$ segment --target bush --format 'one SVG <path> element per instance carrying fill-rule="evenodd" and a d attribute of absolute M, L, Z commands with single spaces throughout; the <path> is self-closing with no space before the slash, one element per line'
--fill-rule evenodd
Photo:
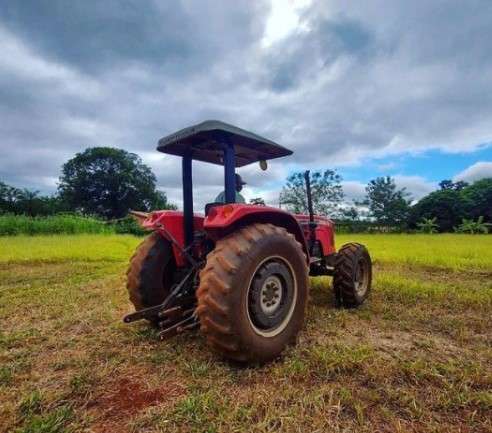
<path fill-rule="evenodd" d="M 84 233 L 93 234 L 110 234 L 114 233 L 121 234 L 131 234 L 137 236 L 142 236 L 146 234 L 146 231 L 142 229 L 135 219 L 130 216 L 109 222 L 103 220 L 95 217 L 89 217 L 76 214 L 61 214 L 49 216 L 42 216 L 32 217 L 25 215 L 4 214 L 6 215 L 0 215 L 0 236 L 28 235 L 51 234 L 80 234 Z"/>
<path fill-rule="evenodd" d="M 0 215 L 0 235 L 18 235 L 25 234 L 29 235 L 48 234 L 67 234 L 90 233 L 115 233 L 115 228 L 96 218 L 82 216 L 74 214 L 63 214 L 41 217 L 31 217 L 24 215 L 18 215 L 8 214 L 6 215 Z"/>
<path fill-rule="evenodd" d="M 127 217 L 116 220 L 113 224 L 116 233 L 121 234 L 131 234 L 137 236 L 143 236 L 148 232 L 143 229 L 133 217 L 127 215 Z"/>
<path fill-rule="evenodd" d="M 340 234 L 357 233 L 399 233 L 408 232 L 410 231 L 405 229 L 400 226 L 385 225 L 378 223 L 374 221 L 362 220 L 357 221 L 339 220 L 334 220 L 335 224 L 335 229 L 336 233 Z"/>

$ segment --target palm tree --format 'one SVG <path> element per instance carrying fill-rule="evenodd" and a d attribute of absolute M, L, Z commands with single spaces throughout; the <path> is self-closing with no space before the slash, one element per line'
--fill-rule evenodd
<path fill-rule="evenodd" d="M 419 227 L 419 232 L 424 233 L 431 234 L 436 233 L 438 228 L 439 228 L 438 224 L 436 222 L 436 217 L 431 218 L 427 218 L 423 217 L 421 222 L 417 223 L 418 229 Z"/>
<path fill-rule="evenodd" d="M 35 211 L 36 205 L 39 200 L 39 191 L 31 191 L 27 189 L 23 189 L 19 195 L 19 203 L 21 207 L 26 214 L 30 216 L 34 216 L 36 212 Z"/>
<path fill-rule="evenodd" d="M 455 227 L 455 232 L 461 233 L 480 234 L 478 233 L 486 234 L 489 232 L 489 228 L 492 224 L 483 222 L 483 216 L 480 216 L 477 221 L 473 221 L 473 219 L 463 219 L 461 224 L 457 227 Z"/>

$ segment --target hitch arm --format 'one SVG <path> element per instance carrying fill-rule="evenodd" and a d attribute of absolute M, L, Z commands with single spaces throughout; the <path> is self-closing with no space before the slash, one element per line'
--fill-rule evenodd
<path fill-rule="evenodd" d="M 194 266 L 190 271 L 171 291 L 171 292 L 161 304 L 143 309 L 133 313 L 126 315 L 123 320 L 125 323 L 129 323 L 146 318 L 151 317 L 156 314 L 160 317 L 167 314 L 171 314 L 175 312 L 177 308 L 173 308 L 166 310 L 164 310 L 171 301 L 175 300 L 177 296 L 190 278 L 195 274 L 196 269 Z"/>

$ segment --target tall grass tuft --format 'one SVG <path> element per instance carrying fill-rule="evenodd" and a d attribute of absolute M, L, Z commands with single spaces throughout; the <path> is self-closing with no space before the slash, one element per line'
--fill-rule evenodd
<path fill-rule="evenodd" d="M 74 234 L 89 233 L 93 234 L 100 233 L 115 233 L 115 227 L 95 218 L 72 214 L 60 214 L 51 216 L 35 217 L 20 215 L 7 214 L 5 215 L 0 215 L 0 235 L 9 236 L 15 235 L 62 234 Z"/>

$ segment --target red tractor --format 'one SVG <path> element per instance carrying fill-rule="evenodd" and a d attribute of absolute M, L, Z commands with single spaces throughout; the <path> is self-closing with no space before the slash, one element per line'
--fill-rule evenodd
<path fill-rule="evenodd" d="M 311 275 L 332 275 L 335 294 L 338 303 L 346 307 L 356 307 L 364 302 L 371 288 L 372 270 L 371 260 L 366 247 L 356 243 L 345 244 L 337 253 L 334 242 L 334 224 L 329 218 L 313 215 L 309 171 L 305 177 L 309 215 L 297 215 L 272 207 L 235 203 L 235 169 L 257 161 L 266 170 L 266 160 L 291 155 L 291 151 L 265 138 L 219 121 L 207 121 L 179 131 L 160 140 L 156 150 L 182 158 L 183 211 L 155 211 L 148 214 L 134 212 L 144 227 L 154 232 L 140 244 L 133 256 L 128 271 L 127 289 L 137 312 L 128 315 L 123 319 L 126 323 L 145 318 L 160 328 L 161 339 L 199 326 L 211 348 L 230 359 L 245 362 L 265 362 L 278 356 L 288 344 L 294 342 L 303 325 Z M 224 166 L 225 202 L 206 204 L 204 216 L 193 212 L 192 159 Z"/>

